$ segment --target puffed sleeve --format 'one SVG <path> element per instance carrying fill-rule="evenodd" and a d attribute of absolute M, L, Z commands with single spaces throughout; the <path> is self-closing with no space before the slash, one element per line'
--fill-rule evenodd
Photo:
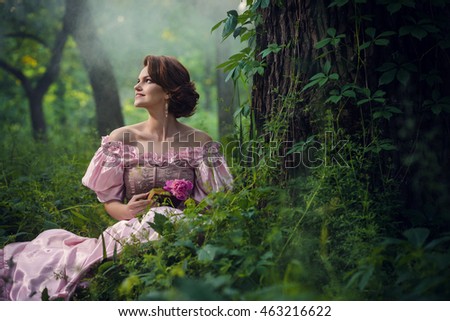
<path fill-rule="evenodd" d="M 93 157 L 82 180 L 82 184 L 89 188 L 95 192 L 99 201 L 103 203 L 114 200 L 123 201 L 125 188 L 124 187 L 124 167 L 123 146 L 122 142 L 110 141 L 109 136 L 104 136 L 100 147 L 96 152 Z"/>
<path fill-rule="evenodd" d="M 217 192 L 223 190 L 228 190 L 232 188 L 233 178 L 227 165 L 225 158 L 219 152 L 219 143 L 209 143 L 204 147 L 200 158 L 195 167 L 195 185 L 193 193 L 193 198 L 199 202 L 211 192 Z"/>

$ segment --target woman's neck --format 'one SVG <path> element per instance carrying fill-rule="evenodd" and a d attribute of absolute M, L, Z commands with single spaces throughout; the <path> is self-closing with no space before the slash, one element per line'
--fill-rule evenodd
<path fill-rule="evenodd" d="M 145 130 L 149 135 L 153 137 L 153 139 L 161 142 L 165 141 L 169 138 L 174 136 L 178 131 L 178 122 L 172 114 L 168 114 L 167 117 L 164 115 L 153 115 L 151 113 L 145 125 Z"/>

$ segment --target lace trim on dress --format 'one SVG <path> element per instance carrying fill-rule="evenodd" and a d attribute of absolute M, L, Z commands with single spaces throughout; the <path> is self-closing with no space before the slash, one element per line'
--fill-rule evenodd
<path fill-rule="evenodd" d="M 109 136 L 103 136 L 101 146 L 106 158 L 105 162 L 108 166 L 121 164 L 126 167 L 143 166 L 147 165 L 156 166 L 166 166 L 170 164 L 178 164 L 191 167 L 198 167 L 202 162 L 207 161 L 208 164 L 212 164 L 211 160 L 221 157 L 220 150 L 220 144 L 217 142 L 211 142 L 206 144 L 202 147 L 180 147 L 178 151 L 175 151 L 174 148 L 170 148 L 168 152 L 163 154 L 159 154 L 155 152 L 140 153 L 138 147 L 126 144 L 120 141 L 111 141 Z"/>

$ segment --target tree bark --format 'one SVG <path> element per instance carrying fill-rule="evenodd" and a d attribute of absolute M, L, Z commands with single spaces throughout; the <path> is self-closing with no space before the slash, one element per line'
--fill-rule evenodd
<path fill-rule="evenodd" d="M 123 126 L 124 122 L 116 79 L 113 72 L 113 67 L 103 46 L 97 35 L 96 30 L 87 0 L 66 0 L 67 12 L 71 15 L 70 25 L 70 31 L 74 38 L 80 51 L 81 57 L 88 74 L 93 91 L 96 108 L 97 127 L 99 135 L 106 135 L 113 129 Z"/>
<path fill-rule="evenodd" d="M 263 75 L 255 74 L 253 79 L 252 106 L 255 113 L 256 128 L 258 132 L 264 134 L 263 127 L 271 118 L 282 110 L 282 106 L 288 104 L 294 104 L 290 109 L 290 124 L 286 139 L 294 141 L 303 140 L 319 129 L 324 123 L 313 123 L 311 116 L 321 112 L 324 98 L 329 93 L 324 90 L 325 95 L 318 91 L 301 93 L 301 89 L 307 84 L 312 76 L 321 71 L 324 63 L 324 59 L 318 59 L 318 51 L 313 47 L 317 42 L 325 37 L 327 29 L 332 26 L 336 28 L 338 34 L 347 30 L 352 23 L 348 18 L 350 14 L 348 6 L 341 8 L 328 8 L 328 4 L 321 0 L 287 0 L 279 4 L 274 4 L 261 11 L 262 17 L 262 23 L 258 26 L 256 43 L 259 50 L 264 50 L 271 44 L 276 44 L 285 47 L 277 54 L 269 54 L 266 58 L 266 69 Z M 352 60 L 345 51 L 334 53 L 333 69 L 339 73 L 341 79 L 350 79 L 354 78 L 353 70 L 346 68 L 342 63 L 342 59 Z M 348 124 L 356 123 L 359 116 L 355 111 L 351 110 L 343 118 L 347 119 Z M 346 39 L 351 47 L 353 39 Z"/>
<path fill-rule="evenodd" d="M 332 113 L 331 124 L 350 137 L 359 146 L 366 148 L 368 144 L 383 140 L 391 141 L 396 151 L 371 153 L 365 155 L 380 169 L 371 173 L 372 186 L 383 187 L 382 179 L 398 180 L 403 195 L 412 208 L 421 208 L 426 212 L 426 207 L 448 208 L 449 199 L 441 196 L 449 193 L 449 173 L 447 169 L 450 165 L 448 137 L 450 120 L 449 114 L 443 110 L 437 115 L 426 105 L 431 101 L 450 97 L 450 48 L 441 43 L 450 30 L 446 21 L 450 10 L 448 5 L 416 1 L 414 7 L 402 5 L 397 13 L 391 13 L 387 3 L 373 1 L 363 4 L 348 3 L 342 6 L 329 7 L 331 1 L 319 0 L 287 0 L 276 2 L 261 10 L 262 21 L 257 30 L 257 53 L 273 44 L 285 46 L 278 54 L 269 54 L 266 58 L 266 68 L 263 76 L 256 74 L 253 79 L 252 108 L 258 133 L 270 141 L 272 134 L 268 125 L 281 114 L 285 113 L 289 123 L 284 139 L 289 141 L 298 142 L 323 129 L 326 121 L 323 112 L 328 108 Z M 332 87 L 317 87 L 301 92 L 312 76 L 321 71 L 325 60 L 331 62 L 331 71 L 339 74 L 339 81 L 333 85 L 340 90 L 344 84 L 353 84 L 372 93 L 378 90 L 385 92 L 386 104 L 356 104 L 364 98 L 365 93 L 357 92 L 356 99 L 349 99 L 339 106 L 330 104 L 325 108 L 324 104 Z M 380 66 L 386 63 L 412 66 L 410 71 L 396 74 L 396 78 L 389 84 L 380 84 Z M 327 37 L 328 28 L 336 28 L 336 35 L 345 34 L 340 47 L 315 49 L 314 44 Z M 391 105 L 400 109 L 400 113 L 387 120 L 374 122 L 374 108 L 381 108 Z M 372 44 L 365 48 L 357 47 L 371 39 L 370 27 L 377 37 L 381 32 L 392 31 L 396 33 L 384 45 Z M 424 80 L 434 74 L 434 84 L 429 84 Z M 420 22 L 430 24 L 420 29 Z M 436 205 L 431 199 L 440 200 L 440 205 Z M 405 159 L 413 160 L 410 165 Z"/>

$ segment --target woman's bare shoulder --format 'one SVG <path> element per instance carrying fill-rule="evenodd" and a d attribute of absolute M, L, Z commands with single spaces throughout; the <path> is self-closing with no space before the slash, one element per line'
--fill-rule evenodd
<path fill-rule="evenodd" d="M 116 129 L 111 132 L 109 136 L 111 141 L 119 141 L 125 143 L 125 144 L 136 140 L 137 135 L 142 127 L 142 123 L 136 123 L 138 124 L 127 125 Z"/>
<path fill-rule="evenodd" d="M 209 142 L 213 141 L 212 140 L 211 136 L 207 133 L 201 130 L 192 127 L 185 124 L 183 124 L 182 127 L 181 136 L 185 141 L 194 142 L 197 147 L 199 142 L 201 147 L 202 146 Z"/>

